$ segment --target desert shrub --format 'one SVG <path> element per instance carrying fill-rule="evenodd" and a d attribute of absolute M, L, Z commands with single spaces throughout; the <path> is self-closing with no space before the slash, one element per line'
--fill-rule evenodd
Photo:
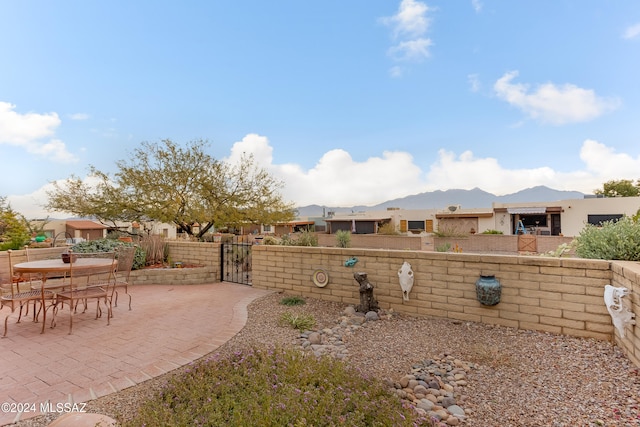
<path fill-rule="evenodd" d="M 387 222 L 382 225 L 382 226 L 378 228 L 378 234 L 387 235 L 398 235 L 400 234 L 395 228 L 393 224 L 389 222 Z"/>
<path fill-rule="evenodd" d="M 348 248 L 350 247 L 351 239 L 351 232 L 346 230 L 339 230 L 334 234 L 336 234 L 337 244 L 338 247 L 343 248 Z"/>
<path fill-rule="evenodd" d="M 482 232 L 481 234 L 490 234 L 501 235 L 504 233 L 501 231 L 493 229 L 489 229 Z"/>
<path fill-rule="evenodd" d="M 437 252 L 448 252 L 451 248 L 451 243 L 447 243 L 449 242 L 436 246 L 435 248 Z"/>
<path fill-rule="evenodd" d="M 576 239 L 576 253 L 579 257 L 593 259 L 616 260 L 640 261 L 640 223 L 634 221 L 629 217 L 624 217 L 616 221 L 607 221 L 603 223 L 601 227 L 587 224 Z"/>
<path fill-rule="evenodd" d="M 105 238 L 95 240 L 80 242 L 71 247 L 71 251 L 80 253 L 99 252 L 109 252 L 116 251 L 118 247 L 125 246 L 131 246 L 134 244 L 112 239 Z M 144 268 L 145 264 L 146 255 L 144 250 L 140 247 L 136 245 L 136 250 L 134 256 L 134 260 L 132 270 Z"/>
<path fill-rule="evenodd" d="M 411 408 L 403 406 L 399 398 L 391 393 L 380 379 L 366 377 L 340 360 L 326 356 L 319 358 L 306 356 L 297 349 L 273 348 L 250 348 L 226 357 L 216 357 L 194 364 L 182 374 L 172 377 L 159 393 L 145 402 L 132 420 L 126 421 L 123 426 L 154 426 L 165 425 L 180 426 L 195 425 L 218 426 L 337 426 L 409 426 L 432 425 L 430 421 L 420 416 Z"/>
<path fill-rule="evenodd" d="M 317 236 L 314 232 L 307 230 L 303 231 L 296 237 L 286 234 L 279 238 L 274 237 L 270 236 L 266 236 L 263 240 L 263 244 L 268 245 L 296 246 L 318 246 L 318 240 Z"/>
<path fill-rule="evenodd" d="M 433 234 L 437 237 L 465 237 L 469 234 L 460 230 L 456 227 L 442 225 L 438 227 L 438 228 Z"/>
<path fill-rule="evenodd" d="M 576 246 L 576 241 L 574 240 L 569 243 L 563 243 L 558 246 L 555 250 L 549 251 L 545 253 L 539 254 L 542 256 L 553 257 L 557 257 L 559 258 L 570 253 Z"/>
<path fill-rule="evenodd" d="M 284 325 L 288 324 L 294 328 L 299 330 L 304 331 L 310 330 L 315 324 L 315 320 L 313 316 L 306 314 L 296 314 L 288 312 L 283 312 L 280 318 L 280 323 Z"/>
<path fill-rule="evenodd" d="M 299 236 L 295 242 L 296 246 L 311 246 L 318 247 L 318 239 L 317 235 L 313 232 L 308 230 L 304 230 Z"/>
<path fill-rule="evenodd" d="M 146 255 L 145 264 L 150 265 L 166 262 L 168 255 L 168 246 L 164 237 L 159 235 L 147 235 L 140 242 L 140 247 L 144 250 Z"/>
<path fill-rule="evenodd" d="M 281 299 L 280 303 L 283 305 L 290 306 L 303 305 L 307 302 L 301 297 L 297 296 L 289 296 Z"/>
<path fill-rule="evenodd" d="M 280 244 L 280 240 L 274 236 L 272 236 L 268 235 L 270 236 L 265 236 L 262 241 L 262 244 L 265 245 L 278 245 Z"/>

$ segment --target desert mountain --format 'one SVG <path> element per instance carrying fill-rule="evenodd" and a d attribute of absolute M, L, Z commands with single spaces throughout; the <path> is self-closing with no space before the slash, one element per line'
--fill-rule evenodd
<path fill-rule="evenodd" d="M 490 208 L 494 202 L 503 203 L 542 202 L 572 199 L 583 199 L 586 195 L 580 192 L 555 190 L 545 186 L 537 186 L 514 193 L 500 196 L 475 188 L 471 190 L 462 190 L 456 189 L 441 191 L 426 192 L 387 201 L 376 205 L 368 206 L 334 207 L 315 205 L 302 206 L 298 208 L 298 215 L 302 217 L 325 216 L 328 212 L 343 213 L 385 210 L 390 207 L 405 209 L 443 209 L 451 205 L 460 205 L 462 209 L 483 208 Z"/>

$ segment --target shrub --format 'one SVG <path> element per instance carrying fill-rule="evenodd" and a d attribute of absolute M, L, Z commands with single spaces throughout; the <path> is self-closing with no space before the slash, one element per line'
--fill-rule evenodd
<path fill-rule="evenodd" d="M 157 425 L 186 426 L 191 425 L 224 426 L 350 426 L 408 426 L 431 425 L 430 421 L 421 417 L 411 408 L 403 406 L 399 398 L 391 393 L 380 379 L 366 377 L 339 360 L 326 356 L 319 358 L 306 356 L 297 349 L 269 348 L 265 349 L 251 348 L 224 358 L 217 357 L 194 364 L 184 373 L 174 376 L 158 394 L 145 402 L 132 420 L 125 422 L 124 426 Z"/>
<path fill-rule="evenodd" d="M 446 243 L 436 246 L 436 248 L 435 248 L 437 252 L 448 252 L 451 248 L 451 244 L 447 242 L 448 243 Z"/>
<path fill-rule="evenodd" d="M 399 235 L 400 233 L 395 229 L 394 225 L 389 222 L 388 222 L 379 227 L 378 230 L 378 234 L 387 235 Z"/>
<path fill-rule="evenodd" d="M 280 322 L 283 324 L 288 324 L 298 330 L 303 331 L 310 330 L 315 324 L 315 320 L 312 315 L 302 314 L 295 314 L 288 312 L 283 312 L 280 318 Z"/>
<path fill-rule="evenodd" d="M 443 225 L 444 226 L 439 226 L 437 230 L 433 234 L 437 237 L 465 237 L 469 234 L 463 231 L 462 231 L 456 227 Z"/>
<path fill-rule="evenodd" d="M 317 235 L 313 231 L 305 230 L 300 233 L 298 237 L 294 239 L 291 235 L 287 234 L 283 235 L 280 239 L 272 236 L 266 236 L 263 240 L 263 245 L 271 245 L 294 246 L 311 246 L 318 247 L 318 239 Z"/>
<path fill-rule="evenodd" d="M 282 299 L 280 302 L 283 305 L 290 306 L 303 305 L 307 302 L 301 297 L 297 296 L 290 296 Z"/>
<path fill-rule="evenodd" d="M 616 260 L 640 261 L 640 223 L 634 222 L 632 218 L 628 217 L 624 217 L 616 221 L 607 221 L 603 223 L 601 227 L 587 224 L 576 239 L 576 253 L 579 257 L 593 259 Z"/>
<path fill-rule="evenodd" d="M 316 234 L 315 233 L 308 230 L 306 230 L 302 232 L 298 238 L 295 243 L 296 246 L 310 246 L 317 247 L 318 245 L 318 238 Z"/>
<path fill-rule="evenodd" d="M 144 261 L 145 265 L 151 265 L 161 263 L 167 260 L 168 254 L 168 246 L 163 236 L 157 235 L 150 235 L 144 237 L 140 242 L 140 247 L 144 250 L 146 257 Z"/>
<path fill-rule="evenodd" d="M 262 243 L 264 245 L 280 245 L 280 241 L 278 238 L 269 235 L 264 237 Z"/>
<path fill-rule="evenodd" d="M 71 251 L 80 253 L 99 252 L 110 252 L 114 251 L 121 246 L 131 246 L 131 243 L 127 243 L 117 240 L 105 238 L 106 239 L 100 239 L 82 242 L 78 243 L 71 247 Z M 134 270 L 143 268 L 145 265 L 146 253 L 141 247 L 137 246 L 134 256 L 134 262 L 132 268 Z"/>
<path fill-rule="evenodd" d="M 493 229 L 489 229 L 482 232 L 481 234 L 490 234 L 501 235 L 504 233 L 501 231 Z"/>
<path fill-rule="evenodd" d="M 337 245 L 338 247 L 343 248 L 348 248 L 350 247 L 351 237 L 351 233 L 350 231 L 342 230 L 338 230 L 336 233 Z"/>
<path fill-rule="evenodd" d="M 560 245 L 554 250 L 541 254 L 543 256 L 553 257 L 557 257 L 559 258 L 565 255 L 570 253 L 575 247 L 576 245 L 576 241 L 574 240 L 570 243 L 563 243 Z"/>

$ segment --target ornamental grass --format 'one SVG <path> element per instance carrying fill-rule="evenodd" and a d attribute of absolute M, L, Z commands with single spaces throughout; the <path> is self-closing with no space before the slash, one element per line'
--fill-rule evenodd
<path fill-rule="evenodd" d="M 226 357 L 218 357 L 195 363 L 184 373 L 172 377 L 156 396 L 145 402 L 132 420 L 125 422 L 125 426 L 287 426 L 295 427 L 312 426 L 411 426 L 432 425 L 430 420 L 420 417 L 412 408 L 405 406 L 397 396 L 390 393 L 382 381 L 366 377 L 360 372 L 348 367 L 344 362 L 327 356 L 316 358 L 293 348 L 261 348 L 253 347 Z"/>

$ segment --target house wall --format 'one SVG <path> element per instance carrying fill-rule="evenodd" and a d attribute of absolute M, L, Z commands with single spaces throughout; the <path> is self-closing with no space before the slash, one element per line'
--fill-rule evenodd
<path fill-rule="evenodd" d="M 494 210 L 503 208 L 516 207 L 536 207 L 561 206 L 561 231 L 564 236 L 578 236 L 584 227 L 587 221 L 588 215 L 603 214 L 620 214 L 630 216 L 634 215 L 640 208 L 640 197 L 621 197 L 617 198 L 594 198 L 572 199 L 549 202 L 509 203 L 493 203 Z M 502 231 L 506 234 L 511 234 L 510 217 L 507 213 L 495 213 L 496 229 Z"/>

